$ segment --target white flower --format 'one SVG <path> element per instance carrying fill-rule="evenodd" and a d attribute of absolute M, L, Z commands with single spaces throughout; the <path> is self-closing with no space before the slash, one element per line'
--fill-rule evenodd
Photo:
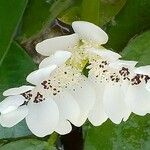
<path fill-rule="evenodd" d="M 42 137 L 47 135 L 50 134 L 55 131 L 57 132 L 57 127 L 59 119 L 59 111 L 56 103 L 50 97 L 46 97 L 46 96 L 43 91 L 38 92 L 38 90 L 36 87 L 26 86 L 20 86 L 22 87 L 8 89 L 8 90 L 4 92 L 4 96 L 9 96 L 1 102 L 0 105 L 0 109 L 1 113 L 0 118 L 0 124 L 5 127 L 12 127 L 25 118 L 28 126 L 31 131 L 32 132 L 37 136 Z"/>
<path fill-rule="evenodd" d="M 121 56 L 115 52 L 105 49 L 102 45 L 108 41 L 108 36 L 101 28 L 91 23 L 83 21 L 76 21 L 71 24 L 75 33 L 71 35 L 57 37 L 45 40 L 42 42 L 37 44 L 36 49 L 41 55 L 48 56 L 40 64 L 38 70 L 32 72 L 27 76 L 26 80 L 35 86 L 24 86 L 17 88 L 10 89 L 4 92 L 4 96 L 8 96 L 5 100 L 0 103 L 0 110 L 1 114 L 0 119 L 0 123 L 5 127 L 11 127 L 13 126 L 25 118 L 29 129 L 36 135 L 42 137 L 50 134 L 55 131 L 61 134 L 67 134 L 72 130 L 71 123 L 76 126 L 81 126 L 86 121 L 87 117 L 91 123 L 96 126 L 100 125 L 109 118 L 114 123 L 119 124 L 122 120 L 126 121 L 132 112 L 133 112 L 139 115 L 145 115 L 146 113 L 150 113 L 150 66 L 145 66 L 136 68 L 137 61 L 132 61 L 120 60 Z M 88 69 L 88 77 L 85 77 L 82 72 L 85 67 Z"/>
<path fill-rule="evenodd" d="M 76 66 L 77 68 L 81 67 L 80 69 L 82 70 L 85 64 L 83 65 L 74 65 L 76 64 L 85 62 L 89 61 L 90 66 L 88 67 L 90 70 L 88 79 L 94 83 L 97 82 L 99 83 L 94 85 L 96 93 L 97 98 L 94 106 L 90 112 L 87 116 L 90 122 L 94 125 L 99 125 L 106 121 L 108 117 L 115 123 L 120 123 L 122 119 L 126 120 L 130 113 L 123 99 L 120 102 L 119 98 L 124 98 L 124 92 L 121 91 L 119 95 L 117 92 L 124 83 L 122 83 L 122 79 L 120 76 L 118 79 L 119 81 L 116 85 L 115 80 L 113 82 L 110 77 L 110 76 L 114 75 L 114 79 L 115 78 L 120 75 L 118 71 L 123 68 L 112 69 L 108 65 L 113 62 L 117 61 L 121 56 L 118 54 L 109 50 L 106 50 L 104 47 L 100 46 L 108 41 L 108 37 L 106 33 L 101 29 L 97 26 L 91 23 L 83 21 L 76 21 L 71 24 L 75 33 L 69 36 L 50 39 L 44 41 L 40 43 L 36 46 L 36 50 L 43 55 L 43 52 L 47 54 L 54 50 L 56 51 L 60 50 L 68 50 L 72 52 L 72 56 L 70 61 L 70 65 Z M 60 43 L 64 43 L 65 47 L 61 46 L 57 46 L 58 38 Z M 70 45 L 68 42 L 67 37 L 72 41 Z M 55 49 L 50 45 L 55 44 Z M 111 107 L 112 103 L 115 104 Z M 112 97 L 109 96 L 112 95 Z"/>
<path fill-rule="evenodd" d="M 73 124 L 77 126 L 81 126 L 86 120 L 90 109 L 93 107 L 95 100 L 95 93 L 90 82 L 88 81 L 86 77 L 81 74 L 80 70 L 77 69 L 65 64 L 61 64 L 62 60 L 60 59 L 67 58 L 69 52 L 63 51 L 58 51 L 57 53 L 47 59 L 49 63 L 42 62 L 43 66 L 43 68 L 37 69 L 39 70 L 33 72 L 27 76 L 27 81 L 37 86 L 41 85 L 43 90 L 47 93 L 48 93 L 50 97 L 52 97 L 57 104 L 62 113 L 63 115 L 64 113 L 64 118 L 68 120 Z M 50 74 L 49 74 L 48 70 L 50 70 L 47 66 L 47 65 L 51 64 L 49 65 L 55 64 L 59 64 L 59 67 L 56 69 Z M 44 68 L 44 65 L 47 67 Z M 60 54 L 62 55 L 58 55 L 58 53 Z"/>
<path fill-rule="evenodd" d="M 40 54 L 50 56 L 42 61 L 39 67 L 45 67 L 48 65 L 52 64 L 51 61 L 52 60 L 50 55 L 54 53 L 56 50 L 55 56 L 61 50 L 67 50 L 72 52 L 72 56 L 70 61 L 72 66 L 77 66 L 78 69 L 81 63 L 81 70 L 83 69 L 84 65 L 82 66 L 84 59 L 86 64 L 86 58 L 88 57 L 88 53 L 87 48 L 92 48 L 90 47 L 96 46 L 96 47 L 106 43 L 108 39 L 108 37 L 106 33 L 101 29 L 97 26 L 91 23 L 82 21 L 76 21 L 72 23 L 73 30 L 74 28 L 75 33 L 71 35 L 58 37 L 54 38 L 48 39 L 39 43 L 36 45 L 36 49 Z M 94 97 L 90 99 L 91 98 L 87 95 L 93 92 L 92 91 L 91 89 L 90 93 L 85 91 L 83 90 L 84 94 L 86 92 L 86 94 L 89 99 L 89 101 L 81 100 L 86 98 L 82 98 L 82 99 L 77 97 L 76 100 L 78 100 L 78 102 L 81 108 L 82 112 L 86 114 L 84 118 L 83 116 L 84 119 L 79 119 L 82 120 L 81 123 L 76 123 L 71 122 L 75 125 L 78 126 L 82 125 L 88 116 L 89 110 L 92 108 L 91 101 L 93 101 Z M 104 57 L 110 57 L 106 55 L 108 54 L 103 47 L 101 47 L 101 51 Z M 103 115 L 102 113 L 102 115 L 103 118 L 108 118 Z M 94 124 L 95 124 L 92 120 L 91 118 L 90 121 Z M 97 119 L 101 117 L 100 113 Z M 80 40 L 82 40 L 83 44 L 80 43 Z M 80 94 L 83 91 L 79 90 Z M 103 108 L 98 108 L 102 111 Z M 106 121 L 106 119 L 103 120 L 102 122 Z M 98 106 L 95 103 L 95 107 Z M 88 107 L 85 105 L 89 105 Z M 80 116 L 82 117 L 81 113 Z M 118 54 L 117 59 L 119 55 Z M 95 115 L 97 118 L 96 114 Z"/>
<path fill-rule="evenodd" d="M 87 67 L 90 69 L 88 78 L 94 83 L 95 83 L 95 88 L 97 92 L 97 99 L 95 105 L 89 115 L 89 119 L 95 126 L 102 124 L 107 118 L 111 119 L 111 121 L 117 124 L 119 124 L 122 120 L 123 119 L 124 121 L 127 120 L 131 112 L 126 104 L 124 100 L 124 98 L 126 95 L 126 91 L 128 87 L 129 83 L 128 79 L 133 69 L 137 62 L 132 61 L 128 61 L 118 60 L 121 56 L 118 54 L 114 52 L 107 50 L 101 50 L 92 48 L 88 50 L 90 53 L 91 58 L 89 60 L 90 66 Z"/>
<path fill-rule="evenodd" d="M 114 123 L 119 124 L 122 120 L 122 118 L 125 122 L 127 120 L 131 113 L 131 111 L 126 103 L 124 99 L 125 99 L 128 87 L 129 87 L 130 81 L 130 77 L 133 73 L 133 70 L 137 62 L 133 61 L 127 61 L 119 60 L 108 66 L 111 67 L 110 72 L 110 73 L 108 76 L 108 81 L 106 85 L 105 86 L 105 90 L 103 99 L 104 103 L 105 110 L 107 113 L 107 114 Z"/>
<path fill-rule="evenodd" d="M 78 68 L 83 68 L 86 63 L 87 57 L 85 53 L 84 49 L 90 48 L 94 46 L 95 47 L 99 47 L 103 48 L 101 45 L 106 43 L 108 39 L 108 37 L 107 35 L 102 29 L 95 25 L 91 23 L 83 21 L 76 21 L 72 23 L 73 30 L 76 32 L 74 34 L 70 35 L 63 36 L 51 38 L 52 39 L 47 39 L 41 42 L 36 45 L 36 51 L 41 54 L 45 56 L 50 56 L 51 57 L 51 55 L 58 51 L 69 51 L 73 54 L 72 55 L 70 63 L 74 66 Z M 47 57 L 40 65 L 40 69 L 43 65 L 42 64 L 46 62 L 48 65 L 50 57 Z"/>
<path fill-rule="evenodd" d="M 37 44 L 36 47 L 36 51 L 41 54 L 45 56 L 50 56 L 50 55 L 55 53 L 56 51 L 63 50 L 69 51 L 74 47 L 78 45 L 79 45 L 80 40 L 82 40 L 87 41 L 87 42 L 92 44 L 92 43 L 96 45 L 100 45 L 104 44 L 108 41 L 108 37 L 107 35 L 102 29 L 95 25 L 91 23 L 83 21 L 76 21 L 72 23 L 73 31 L 74 29 L 75 33 L 71 35 L 62 36 L 56 37 L 42 41 L 42 42 Z"/>
<path fill-rule="evenodd" d="M 31 131 L 36 135 L 40 137 L 46 136 L 46 135 L 50 134 L 55 131 L 61 134 L 66 134 L 70 132 L 72 128 L 70 122 L 77 126 L 80 126 L 86 121 L 89 110 L 93 107 L 94 103 L 95 94 L 93 89 L 86 77 L 82 76 L 80 71 L 70 66 L 67 66 L 65 63 L 70 56 L 71 56 L 70 52 L 63 51 L 59 51 L 48 59 L 49 63 L 46 62 L 46 66 L 31 73 L 27 76 L 27 81 L 35 85 L 35 87 L 28 86 L 24 86 L 17 88 L 8 89 L 8 90 L 4 92 L 4 96 L 10 96 L 7 98 L 12 99 L 8 106 L 6 99 L 0 105 L 3 108 L 1 112 L 2 113 L 0 121 L 1 124 L 6 127 L 12 127 L 20 121 L 25 118 L 28 126 Z M 27 110 L 25 114 L 21 115 L 19 110 L 23 107 Z M 10 115 L 15 110 L 22 116 L 18 119 L 16 112 L 13 117 Z M 14 107 L 15 101 L 22 101 L 18 105 Z M 13 122 L 7 122 L 8 117 L 9 115 L 9 120 L 17 120 Z M 20 97 L 17 100 L 16 97 Z M 60 65 L 56 66 L 55 64 Z M 3 107 L 3 103 L 5 104 Z M 5 112 L 5 116 L 3 115 Z M 87 92 L 87 94 L 84 93 Z"/>
<path fill-rule="evenodd" d="M 118 54 L 109 50 L 107 50 L 100 45 L 107 43 L 108 38 L 107 34 L 98 27 L 90 23 L 81 22 L 79 21 L 80 22 L 74 22 L 73 25 L 74 32 L 78 34 L 85 44 L 84 48 L 83 49 L 86 54 L 89 61 L 90 66 L 88 66 L 88 69 L 90 69 L 88 77 L 95 85 L 96 94 L 97 98 L 95 104 L 93 108 L 90 112 L 88 116 L 89 121 L 94 125 L 96 126 L 101 124 L 107 120 L 107 118 L 111 119 L 114 123 L 118 124 L 123 120 L 121 119 L 127 120 L 131 112 L 126 104 L 124 100 L 125 92 L 127 89 L 128 77 L 128 73 L 126 76 L 126 73 L 133 69 L 136 63 L 136 62 L 119 61 L 118 59 L 122 57 Z M 110 62 L 112 64 L 113 62 L 113 66 L 110 66 Z M 126 78 L 126 82 L 122 79 Z M 125 73 L 126 77 L 123 76 Z"/>
<path fill-rule="evenodd" d="M 9 96 L 0 103 L 0 124 L 5 127 L 12 127 L 25 118 L 27 124 L 30 130 L 36 135 L 40 137 L 43 137 L 50 134 L 55 131 L 60 134 L 66 134 L 70 132 L 72 128 L 71 123 L 76 126 L 81 126 L 88 119 L 93 125 L 98 126 L 105 122 L 108 118 L 114 123 L 119 124 L 122 120 L 126 121 L 132 112 L 139 115 L 144 115 L 150 112 L 150 66 L 134 67 L 138 63 L 135 61 L 120 60 L 121 56 L 113 51 L 105 49 L 102 45 L 108 41 L 108 36 L 101 28 L 91 23 L 83 21 L 76 21 L 71 24 L 75 33 L 71 35 L 57 37 L 45 40 L 43 42 L 36 44 L 36 50 L 41 54 L 48 57 L 43 60 L 39 65 L 39 69 L 32 72 L 27 76 L 26 80 L 35 86 L 25 86 L 9 89 L 2 94 L 5 96 Z M 83 75 L 83 70 L 84 68 L 88 69 L 88 76 Z"/>
<path fill-rule="evenodd" d="M 130 110 L 136 114 L 143 116 L 144 115 L 148 113 L 150 113 L 150 89 L 149 91 L 150 85 L 150 65 L 146 66 L 139 67 L 134 70 L 134 74 L 132 76 L 130 81 L 130 85 L 126 94 L 125 101 L 126 99 L 126 102 L 129 106 Z"/>

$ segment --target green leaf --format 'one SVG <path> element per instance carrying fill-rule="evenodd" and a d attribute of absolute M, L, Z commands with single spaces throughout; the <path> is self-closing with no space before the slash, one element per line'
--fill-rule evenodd
<path fill-rule="evenodd" d="M 94 1 L 88 0 L 83 0 L 81 1 L 76 1 L 73 6 L 69 8 L 64 12 L 60 14 L 59 19 L 64 22 L 68 24 L 71 24 L 73 21 L 78 20 L 84 20 L 89 21 L 98 25 L 102 26 L 111 20 L 121 9 L 124 5 L 126 1 L 127 0 L 114 0 L 116 1 L 110 0 L 111 1 L 103 0 L 92 0 Z"/>
<path fill-rule="evenodd" d="M 30 0 L 28 4 L 28 6 L 26 10 L 22 21 L 22 25 L 20 30 L 20 34 L 18 38 L 21 42 L 24 42 L 30 38 L 34 38 L 34 37 L 38 36 L 39 33 L 44 32 L 45 28 L 50 25 L 58 15 L 72 4 L 72 0 L 35 0 Z"/>
<path fill-rule="evenodd" d="M 100 10 L 99 10 L 101 2 L 100 0 L 91 0 L 93 1 L 89 0 L 83 0 L 82 3 L 81 18 L 81 20 L 85 20 L 93 23 L 99 25 L 100 19 Z"/>
<path fill-rule="evenodd" d="M 27 2 L 27 0 L 0 0 L 0 65 L 2 62 L 3 58 L 4 58 L 6 53 L 10 46 L 13 38 L 16 32 L 17 27 L 20 22 L 21 19 L 25 9 Z"/>
<path fill-rule="evenodd" d="M 23 139 L 25 140 L 20 140 L 12 142 L 9 143 L 5 145 L 0 147 L 0 150 L 56 150 L 56 148 L 52 146 L 48 147 L 48 143 L 47 142 L 34 139 Z"/>
<path fill-rule="evenodd" d="M 26 84 L 26 76 L 32 71 L 36 68 L 36 66 L 32 60 L 20 46 L 15 42 L 13 42 L 7 54 L 3 60 L 2 64 L 0 66 L 0 97 L 1 99 L 2 92 L 8 88 L 16 86 L 19 86 L 23 84 Z"/>
<path fill-rule="evenodd" d="M 115 17 L 120 11 L 125 4 L 127 0 L 101 0 L 100 9 L 99 7 L 100 13 L 100 20 L 99 25 L 101 26 L 105 24 Z"/>
<path fill-rule="evenodd" d="M 4 98 L 2 95 L 3 91 L 9 88 L 17 86 L 20 86 L 25 83 L 26 85 L 26 81 L 25 81 L 27 74 L 34 70 L 36 67 L 32 60 L 24 51 L 16 42 L 13 42 L 7 54 L 0 65 L 0 100 L 1 102 Z M 0 126 L 0 139 L 4 138 L 8 138 L 25 136 L 31 134 L 24 123 L 20 123 L 12 128 L 4 128 Z"/>
<path fill-rule="evenodd" d="M 122 53 L 123 59 L 130 60 L 134 60 L 139 62 L 138 65 L 150 65 L 150 30 L 146 32 L 145 32 L 139 36 L 134 38 L 135 39 L 131 39 L 131 40 L 128 44 L 124 49 Z"/>
<path fill-rule="evenodd" d="M 77 20 L 81 20 L 81 4 L 82 0 L 80 1 L 81 0 L 76 0 L 72 5 L 72 6 L 65 10 L 66 11 L 61 12 L 59 16 L 58 17 L 59 20 L 67 24 L 71 24 L 73 21 Z"/>
<path fill-rule="evenodd" d="M 115 150 L 136 150 L 146 150 L 150 149 L 150 124 L 150 115 L 144 116 L 145 117 L 137 116 L 132 115 L 129 120 L 125 122 L 120 124 L 121 125 L 116 125 L 109 121 L 106 122 L 102 125 L 98 127 L 89 126 L 87 127 L 88 129 L 86 133 L 85 140 L 84 150 L 110 150 L 108 149 Z"/>
<path fill-rule="evenodd" d="M 107 29 L 106 32 L 108 33 L 109 37 L 109 41 L 107 45 L 108 48 L 111 48 L 115 50 L 116 51 L 122 51 L 122 50 L 126 45 L 131 38 L 145 30 L 150 28 L 150 6 L 150 0 L 127 0 L 125 7 L 121 10 L 119 14 L 115 17 L 111 23 L 107 25 Z"/>
<path fill-rule="evenodd" d="M 22 121 L 13 127 L 11 128 L 5 128 L 0 125 L 0 139 L 17 138 L 28 136 L 33 134 L 29 131 L 29 130 L 25 122 L 25 120 L 24 120 Z"/>
<path fill-rule="evenodd" d="M 82 4 L 81 19 L 84 20 L 89 21 L 96 24 L 101 26 L 103 25 L 112 19 L 112 17 L 114 17 L 120 10 L 123 6 L 125 4 L 126 0 L 114 0 L 116 1 L 110 0 L 111 1 L 103 0 L 93 0 L 95 1 L 87 0 L 83 0 Z"/>

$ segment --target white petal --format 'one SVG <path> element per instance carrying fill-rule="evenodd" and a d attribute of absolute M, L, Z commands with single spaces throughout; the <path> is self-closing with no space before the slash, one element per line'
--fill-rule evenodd
<path fill-rule="evenodd" d="M 145 88 L 142 84 L 140 85 L 133 85 L 135 86 L 130 85 L 130 88 L 129 86 L 128 91 L 126 95 L 126 99 L 125 100 L 132 112 L 136 113 L 134 114 L 142 115 L 142 116 L 148 113 L 150 113 L 150 93 L 149 91 L 145 89 Z"/>
<path fill-rule="evenodd" d="M 138 74 L 149 75 L 150 77 L 150 65 L 146 65 L 148 66 L 142 66 L 135 69 L 135 73 Z"/>
<path fill-rule="evenodd" d="M 119 59 L 120 57 L 121 59 L 121 55 L 119 55 L 119 54 L 109 50 L 103 48 L 101 49 L 91 48 L 87 50 L 90 51 L 88 52 L 94 53 L 98 55 L 104 59 L 110 62 L 113 62 Z"/>
<path fill-rule="evenodd" d="M 95 101 L 95 93 L 94 88 L 93 88 L 91 83 L 85 78 L 80 84 L 80 86 L 78 85 L 74 86 L 72 90 L 70 91 L 72 95 L 73 95 L 80 107 L 80 116 L 77 122 L 73 124 L 76 126 L 81 126 L 86 120 L 88 116 L 89 111 L 93 108 Z"/>
<path fill-rule="evenodd" d="M 26 117 L 28 113 L 28 109 L 27 106 L 23 106 L 19 107 L 19 108 L 15 110 L 5 114 L 1 114 L 0 119 L 0 124 L 4 127 L 12 127 L 18 123 Z"/>
<path fill-rule="evenodd" d="M 0 104 L 0 112 L 2 113 L 6 113 L 12 111 L 10 110 L 14 110 L 18 108 L 18 107 L 24 103 L 25 99 L 23 96 L 19 95 L 15 96 L 10 96 L 4 99 Z"/>
<path fill-rule="evenodd" d="M 131 114 L 132 113 L 130 109 L 128 108 L 125 113 L 123 120 L 123 121 L 127 121 Z"/>
<path fill-rule="evenodd" d="M 109 66 L 115 68 L 115 69 L 119 69 L 123 67 L 126 67 L 130 69 L 133 69 L 138 62 L 136 61 L 131 61 L 121 60 L 117 60 L 117 61 L 110 63 Z"/>
<path fill-rule="evenodd" d="M 59 66 L 66 62 L 71 56 L 71 52 L 65 51 L 58 51 L 53 55 L 51 56 L 46 58 L 40 63 L 39 68 L 48 67 L 46 66 L 54 65 L 54 64 L 58 66 Z"/>
<path fill-rule="evenodd" d="M 99 85 L 101 84 L 97 85 L 95 85 L 96 95 L 96 100 L 94 105 L 88 116 L 89 121 L 95 126 L 98 126 L 105 122 L 108 118 L 105 112 L 103 102 L 103 96 L 104 88 L 104 84 Z"/>
<path fill-rule="evenodd" d="M 150 81 L 148 81 L 146 85 L 146 89 L 150 92 Z"/>
<path fill-rule="evenodd" d="M 55 96 L 54 95 L 54 99 L 57 104 L 59 109 L 63 114 L 65 118 L 66 119 L 70 121 L 72 123 L 74 123 L 78 118 L 80 114 L 80 109 L 78 104 L 75 99 L 74 99 L 72 95 L 65 91 L 64 91 L 60 93 Z"/>
<path fill-rule="evenodd" d="M 36 47 L 36 51 L 41 54 L 45 56 L 49 56 L 59 50 L 68 50 L 75 46 L 79 41 L 78 35 L 76 34 L 71 34 L 73 35 L 69 35 L 56 37 L 42 41 L 42 42 L 37 44 Z"/>
<path fill-rule="evenodd" d="M 56 132 L 62 135 L 64 135 L 70 133 L 72 129 L 72 127 L 69 121 L 65 120 L 62 116 L 61 118 L 62 114 L 61 116 L 60 114 L 60 118 L 62 119 L 60 119 L 56 128 L 55 129 Z"/>
<path fill-rule="evenodd" d="M 43 137 L 52 133 L 53 132 L 54 132 L 56 126 L 57 126 L 59 119 L 59 111 L 57 106 L 55 102 L 50 98 L 49 99 L 45 99 L 44 101 L 37 103 L 33 103 L 31 100 L 28 105 L 29 111 L 29 112 L 26 118 L 26 122 L 28 126 L 32 133 L 39 137 Z"/>
<path fill-rule="evenodd" d="M 99 44 L 103 44 L 107 43 L 108 39 L 108 37 L 106 33 L 99 27 L 89 22 L 81 21 L 76 21 L 72 23 L 73 31 L 74 29 L 75 33 L 79 34 L 79 36 L 83 39 L 88 41 L 91 42 L 91 41 Z"/>
<path fill-rule="evenodd" d="M 88 116 L 88 120 L 95 126 L 98 126 L 105 122 L 108 118 L 105 112 L 103 107 L 102 106 L 104 105 L 101 105 L 100 101 L 97 101 L 92 110 L 89 114 Z"/>
<path fill-rule="evenodd" d="M 104 105 L 105 111 L 107 115 L 110 119 L 113 122 L 117 124 L 119 124 L 122 120 L 122 119 L 126 117 L 127 113 L 129 110 L 124 100 L 124 96 L 123 91 L 122 91 L 120 86 L 117 84 L 115 84 L 112 86 L 108 84 L 107 86 L 106 84 L 106 86 L 103 98 Z"/>
<path fill-rule="evenodd" d="M 36 85 L 40 84 L 42 81 L 47 79 L 50 75 L 56 68 L 58 66 L 55 65 L 53 65 L 48 67 L 42 68 L 40 69 L 32 72 L 27 76 L 26 80 L 30 83 Z"/>
<path fill-rule="evenodd" d="M 35 87 L 33 86 L 24 86 L 26 85 L 14 88 L 11 88 L 3 92 L 3 95 L 6 96 L 14 95 L 18 95 L 33 89 Z"/>

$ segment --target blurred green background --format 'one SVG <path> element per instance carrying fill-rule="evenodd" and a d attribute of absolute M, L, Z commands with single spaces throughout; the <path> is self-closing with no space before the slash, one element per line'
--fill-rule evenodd
<path fill-rule="evenodd" d="M 3 101 L 2 92 L 9 87 L 18 86 L 24 83 L 26 83 L 25 78 L 27 74 L 37 68 L 37 64 L 41 60 L 41 56 L 35 52 L 34 48 L 37 43 L 47 38 L 72 33 L 71 22 L 77 20 L 84 20 L 92 22 L 98 25 L 108 33 L 109 37 L 109 42 L 104 46 L 123 55 L 123 58 L 129 60 L 138 60 L 140 65 L 150 64 L 150 0 L 6 0 L 0 0 L 0 101 Z M 83 148 L 85 150 L 150 150 L 150 114 L 143 117 L 132 115 L 128 121 L 117 125 L 113 124 L 109 120 L 99 127 L 94 127 L 87 122 L 82 128 Z M 41 139 L 32 135 L 23 121 L 11 129 L 0 127 L 0 150 L 52 150 L 61 149 L 63 150 L 64 143 L 59 139 L 61 138 L 53 134 Z M 74 150 L 73 148 L 68 150 Z"/>

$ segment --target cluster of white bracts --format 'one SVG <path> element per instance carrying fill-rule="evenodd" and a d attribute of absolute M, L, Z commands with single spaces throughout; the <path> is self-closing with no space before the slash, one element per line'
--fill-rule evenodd
<path fill-rule="evenodd" d="M 49 39 L 37 44 L 36 49 L 39 53 L 47 57 L 39 64 L 39 69 L 31 73 L 27 77 L 27 81 L 34 86 L 23 86 L 6 90 L 3 95 L 8 97 L 0 103 L 0 124 L 5 127 L 12 127 L 25 118 L 29 129 L 37 136 L 42 137 L 50 134 L 55 131 L 60 134 L 66 134 L 70 132 L 72 128 L 71 124 L 78 126 L 82 126 L 87 119 L 94 125 L 96 126 L 100 125 L 108 119 L 117 124 L 128 119 L 131 113 L 132 112 L 139 115 L 144 115 L 150 112 L 150 66 L 145 66 L 137 68 L 134 66 L 138 63 L 134 61 L 128 61 L 122 60 L 120 55 L 104 48 L 100 45 L 107 43 L 108 38 L 107 34 L 97 26 L 89 22 L 77 21 L 72 24 L 75 33 L 71 35 L 57 37 Z M 88 78 L 82 72 L 86 64 L 88 71 Z"/>

